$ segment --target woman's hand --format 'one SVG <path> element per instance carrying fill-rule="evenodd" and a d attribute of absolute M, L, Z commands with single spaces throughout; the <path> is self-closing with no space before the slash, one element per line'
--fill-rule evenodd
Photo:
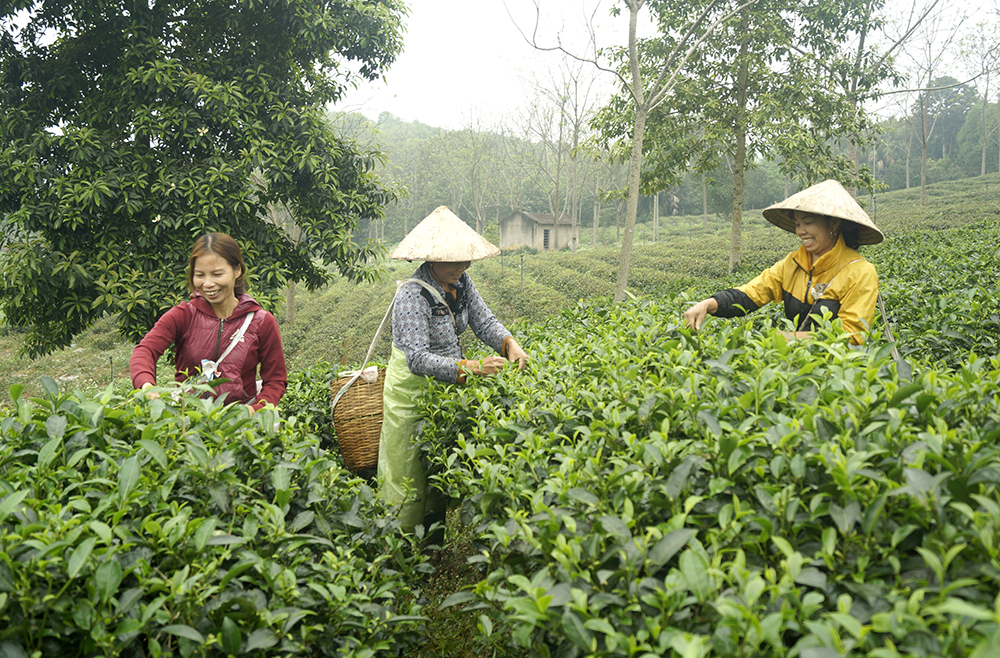
<path fill-rule="evenodd" d="M 707 315 L 718 311 L 718 301 L 711 296 L 698 302 L 684 312 L 683 317 L 687 328 L 698 330 L 700 329 Z"/>
<path fill-rule="evenodd" d="M 155 399 L 159 397 L 159 393 L 152 391 L 147 390 L 154 386 L 154 383 L 147 382 L 142 385 L 140 390 L 144 392 L 146 397 L 149 399 Z"/>
<path fill-rule="evenodd" d="M 506 366 L 507 360 L 500 356 L 491 356 L 479 361 L 479 365 L 473 367 L 472 372 L 474 375 L 487 376 L 497 374 Z"/>
<path fill-rule="evenodd" d="M 507 341 L 506 356 L 508 361 L 512 362 L 517 361 L 519 370 L 523 371 L 525 368 L 529 357 L 527 354 L 514 338 L 510 337 Z"/>

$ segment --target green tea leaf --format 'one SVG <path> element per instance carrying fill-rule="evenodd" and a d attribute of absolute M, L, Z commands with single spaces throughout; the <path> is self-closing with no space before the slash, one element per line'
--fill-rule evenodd
<path fill-rule="evenodd" d="M 54 438 L 46 443 L 39 451 L 38 456 L 38 468 L 41 470 L 45 470 L 55 457 L 58 450 L 62 443 L 61 437 L 59 438 Z"/>
<path fill-rule="evenodd" d="M 600 504 L 599 498 L 589 490 L 577 487 L 572 487 L 567 491 L 567 495 L 572 499 L 597 508 Z"/>
<path fill-rule="evenodd" d="M 710 434 L 717 437 L 723 433 L 717 417 L 707 410 L 698 411 L 697 418 L 700 420 L 707 426 Z"/>
<path fill-rule="evenodd" d="M 810 586 L 821 590 L 825 590 L 827 586 L 827 575 L 815 567 L 805 567 L 799 571 L 794 580 L 797 584 Z"/>
<path fill-rule="evenodd" d="M 123 578 L 123 571 L 120 563 L 116 558 L 111 557 L 100 565 L 95 572 L 94 577 L 94 581 L 96 589 L 101 601 L 105 602 L 111 598 L 118 590 Z"/>
<path fill-rule="evenodd" d="M 90 556 L 97 541 L 97 537 L 88 537 L 72 551 L 67 563 L 67 571 L 70 579 L 75 578 L 80 572 Z"/>
<path fill-rule="evenodd" d="M 29 658 L 28 653 L 23 649 L 21 645 L 10 641 L 0 642 L 0 658 Z"/>
<path fill-rule="evenodd" d="M 118 478 L 119 492 L 122 500 L 125 500 L 140 478 L 141 472 L 141 467 L 137 456 L 131 456 L 123 462 L 119 471 Z"/>
<path fill-rule="evenodd" d="M 50 397 L 57 397 L 59 390 L 58 385 L 52 377 L 43 375 L 39 378 L 39 382 L 45 392 L 49 394 Z"/>
<path fill-rule="evenodd" d="M 223 650 L 229 655 L 234 655 L 238 653 L 242 642 L 242 634 L 237 624 L 227 615 L 223 620 L 221 637 Z"/>
<path fill-rule="evenodd" d="M 587 652 L 591 652 L 596 648 L 594 634 L 584 625 L 584 621 L 579 613 L 570 609 L 565 609 L 562 618 L 562 628 L 569 640 L 582 651 Z"/>
<path fill-rule="evenodd" d="M 617 517 L 608 515 L 598 517 L 603 529 L 610 534 L 626 539 L 631 538 L 631 532 L 625 522 L 621 519 Z"/>
<path fill-rule="evenodd" d="M 249 653 L 256 650 L 268 649 L 278 644 L 279 640 L 275 633 L 269 629 L 258 629 L 250 633 L 247 640 L 247 645 L 245 651 Z"/>
<path fill-rule="evenodd" d="M 898 389 L 892 397 L 887 405 L 889 408 L 898 407 L 906 398 L 923 389 L 923 385 L 918 382 L 909 384 Z"/>
<path fill-rule="evenodd" d="M 0 523 L 4 522 L 9 514 L 26 498 L 29 493 L 27 490 L 20 490 L 10 494 L 0 502 Z"/>
<path fill-rule="evenodd" d="M 982 621 L 990 621 L 994 619 L 994 615 L 992 611 L 957 598 L 950 597 L 942 603 L 930 608 L 929 612 L 949 614 L 958 617 L 966 617 Z"/>
<path fill-rule="evenodd" d="M 67 421 L 66 417 L 59 415 L 52 415 L 47 418 L 45 425 L 47 435 L 52 439 L 60 439 L 64 436 L 67 425 Z"/>
<path fill-rule="evenodd" d="M 200 552 L 203 551 L 209 539 L 213 534 L 216 528 L 217 522 L 217 518 L 213 517 L 204 520 L 197 529 L 194 536 L 194 543 L 196 550 Z"/>
<path fill-rule="evenodd" d="M 162 447 L 159 443 L 144 438 L 139 440 L 138 442 L 162 469 L 166 470 L 168 467 L 168 459 L 166 454 Z"/>
<path fill-rule="evenodd" d="M 707 563 L 701 553 L 688 549 L 681 554 L 679 565 L 682 577 L 688 589 L 700 603 L 706 601 L 710 595 L 711 581 Z"/>
<path fill-rule="evenodd" d="M 667 562 L 697 534 L 697 530 L 690 528 L 682 528 L 669 533 L 658 541 L 649 552 L 648 559 L 651 565 L 649 571 L 652 573 L 657 571 L 668 563 Z"/>
<path fill-rule="evenodd" d="M 200 644 L 204 643 L 205 639 L 203 635 L 195 629 L 190 626 L 181 624 L 162 626 L 161 631 L 172 635 L 189 639 Z"/>
<path fill-rule="evenodd" d="M 473 592 L 465 591 L 459 591 L 461 592 L 456 592 L 450 595 L 440 604 L 439 608 L 442 609 L 476 600 L 476 596 Z"/>

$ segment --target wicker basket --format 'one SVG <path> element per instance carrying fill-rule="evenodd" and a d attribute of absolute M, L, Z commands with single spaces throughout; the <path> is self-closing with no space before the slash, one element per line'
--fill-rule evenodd
<path fill-rule="evenodd" d="M 382 395 L 385 376 L 385 368 L 379 368 L 376 382 L 368 383 L 359 378 L 354 382 L 337 403 L 332 412 L 337 441 L 346 467 L 354 471 L 374 468 L 377 464 L 379 441 L 383 416 Z M 336 396 L 343 386 L 350 380 L 350 376 L 341 376 L 331 383 L 331 399 Z"/>

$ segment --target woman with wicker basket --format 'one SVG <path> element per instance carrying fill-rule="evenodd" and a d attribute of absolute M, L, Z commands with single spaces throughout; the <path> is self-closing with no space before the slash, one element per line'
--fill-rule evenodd
<path fill-rule="evenodd" d="M 801 191 L 763 211 L 764 218 L 781 229 L 795 234 L 801 241 L 799 248 L 743 286 L 724 290 L 695 304 L 682 315 L 688 328 L 699 329 L 708 313 L 719 317 L 740 317 L 772 301 L 783 301 L 786 318 L 796 322 L 797 331 L 785 333 L 790 338 L 808 338 L 816 316 L 826 310 L 841 321 L 853 344 L 861 345 L 864 334 L 870 327 L 875 312 L 879 288 L 878 277 L 874 266 L 858 253 L 859 245 L 879 244 L 885 237 L 853 197 L 836 180 L 828 180 Z"/>
<path fill-rule="evenodd" d="M 392 313 L 392 352 L 386 372 L 383 394 L 383 421 L 379 444 L 377 471 L 381 496 L 387 502 L 401 505 L 399 518 L 404 529 L 411 530 L 421 522 L 427 530 L 440 523 L 429 543 L 441 543 L 447 502 L 440 493 L 428 486 L 419 447 L 413 440 L 418 417 L 414 403 L 428 377 L 454 383 L 464 383 L 468 376 L 489 376 L 497 373 L 513 361 L 524 370 L 528 356 L 511 334 L 496 318 L 481 298 L 467 271 L 471 262 L 498 255 L 500 250 L 483 238 L 447 208 L 442 205 L 413 229 L 391 254 L 392 259 L 425 261 L 411 278 L 401 283 L 397 292 Z M 458 336 L 468 327 L 486 344 L 500 354 L 479 360 L 465 360 Z"/>

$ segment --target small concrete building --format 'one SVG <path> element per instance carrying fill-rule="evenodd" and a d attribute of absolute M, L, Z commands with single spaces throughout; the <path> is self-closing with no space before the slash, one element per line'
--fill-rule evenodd
<path fill-rule="evenodd" d="M 500 221 L 500 246 L 502 250 L 515 249 L 519 247 L 531 247 L 540 252 L 563 249 L 567 246 L 575 250 L 578 245 L 578 230 L 573 229 L 571 217 L 564 216 L 557 226 L 553 214 L 528 213 L 520 210 L 516 210 Z"/>

